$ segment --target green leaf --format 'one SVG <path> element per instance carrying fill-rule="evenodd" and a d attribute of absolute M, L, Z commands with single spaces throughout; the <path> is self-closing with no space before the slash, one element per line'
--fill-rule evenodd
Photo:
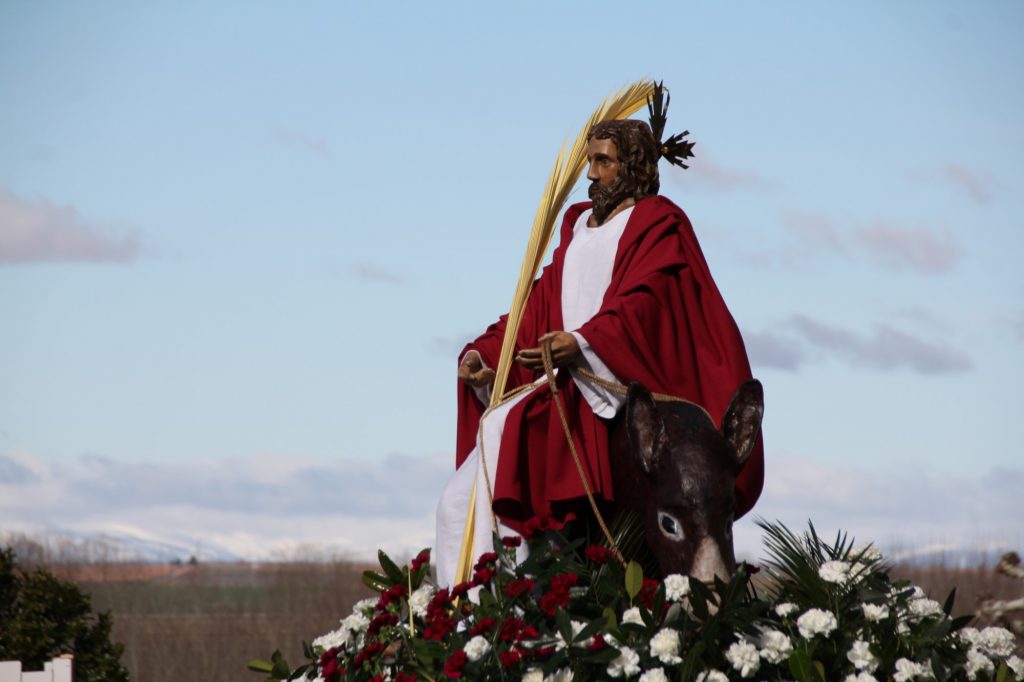
<path fill-rule="evenodd" d="M 270 675 L 280 680 L 287 680 L 290 675 L 290 669 L 286 661 L 279 650 L 273 653 L 272 658 L 272 668 L 270 672 Z"/>
<path fill-rule="evenodd" d="M 260 659 L 251 659 L 247 665 L 248 669 L 253 671 L 265 673 L 271 673 L 273 666 L 270 662 Z"/>
<path fill-rule="evenodd" d="M 391 587 L 393 582 L 389 580 L 387 576 L 376 572 L 367 570 L 362 573 L 362 583 L 373 591 L 382 592 Z"/>
<path fill-rule="evenodd" d="M 617 617 L 615 611 L 609 607 L 606 607 L 603 612 L 604 617 L 607 624 L 608 629 L 612 630 L 616 629 L 618 625 L 617 621 Z"/>
<path fill-rule="evenodd" d="M 943 612 L 948 616 L 950 616 L 954 606 L 955 597 L 956 593 L 956 586 L 950 592 L 945 601 L 943 608 Z"/>
<path fill-rule="evenodd" d="M 639 563 L 635 561 L 630 561 L 626 568 L 625 577 L 625 586 L 627 593 L 631 600 L 635 598 L 642 588 L 643 582 L 643 570 Z"/>
<path fill-rule="evenodd" d="M 558 609 L 556 612 L 556 622 L 558 630 L 565 642 L 572 642 L 572 629 L 569 616 L 565 609 Z"/>
<path fill-rule="evenodd" d="M 405 577 L 402 571 L 390 558 L 383 550 L 378 550 L 378 558 L 381 566 L 388 578 L 397 583 L 405 583 Z"/>
<path fill-rule="evenodd" d="M 817 679 L 821 682 L 826 682 L 825 672 L 824 667 L 822 663 L 818 661 L 813 661 L 813 667 L 817 674 Z"/>
<path fill-rule="evenodd" d="M 577 642 L 578 641 L 584 642 L 599 632 L 603 632 L 608 623 L 606 617 L 602 616 L 594 619 L 587 624 L 576 637 Z"/>
<path fill-rule="evenodd" d="M 1011 678 L 1009 669 L 1005 661 L 999 665 L 999 667 L 996 672 L 995 678 L 995 682 L 1010 682 Z"/>
<path fill-rule="evenodd" d="M 797 682 L 816 682 L 815 671 L 809 654 L 804 649 L 796 649 L 790 656 L 788 660 L 788 666 L 791 673 Z"/>
<path fill-rule="evenodd" d="M 697 641 L 689 649 L 685 656 L 680 668 L 680 679 L 685 680 L 693 679 L 696 675 L 701 655 L 705 649 L 705 643 L 702 641 Z"/>

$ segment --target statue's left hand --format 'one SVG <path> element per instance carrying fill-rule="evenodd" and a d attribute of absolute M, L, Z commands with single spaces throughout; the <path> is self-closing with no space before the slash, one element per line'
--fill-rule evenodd
<path fill-rule="evenodd" d="M 571 333 L 563 331 L 546 333 L 538 339 L 538 344 L 542 344 L 547 340 L 551 339 L 552 362 L 555 367 L 563 367 L 572 363 L 581 353 L 576 337 Z M 524 367 L 531 371 L 543 371 L 543 363 L 541 346 L 534 348 L 520 350 L 515 359 Z"/>

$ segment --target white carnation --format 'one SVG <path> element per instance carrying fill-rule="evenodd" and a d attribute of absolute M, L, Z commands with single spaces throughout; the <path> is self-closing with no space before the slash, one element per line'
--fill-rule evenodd
<path fill-rule="evenodd" d="M 906 658 L 900 658 L 896 660 L 894 667 L 895 671 L 893 677 L 894 682 L 912 682 L 915 678 L 924 676 L 928 673 L 923 665 L 912 661 Z"/>
<path fill-rule="evenodd" d="M 698 675 L 695 682 L 729 682 L 727 675 L 726 675 L 720 671 L 712 669 L 713 670 L 707 670 Z"/>
<path fill-rule="evenodd" d="M 878 682 L 876 678 L 867 672 L 862 672 L 856 675 L 852 674 L 848 675 L 844 678 L 843 682 Z"/>
<path fill-rule="evenodd" d="M 427 614 L 427 609 L 436 592 L 432 586 L 424 584 L 413 592 L 409 597 L 408 602 L 410 608 L 417 617 L 425 618 Z"/>
<path fill-rule="evenodd" d="M 741 677 L 751 677 L 758 670 L 760 663 L 760 657 L 756 646 L 744 641 L 738 641 L 731 645 L 725 654 L 726 659 L 734 669 L 740 672 Z"/>
<path fill-rule="evenodd" d="M 656 657 L 663 663 L 667 665 L 675 665 L 681 663 L 682 659 L 678 654 L 680 649 L 680 640 L 678 631 L 670 628 L 664 628 L 652 637 L 650 644 L 650 653 L 652 657 Z"/>
<path fill-rule="evenodd" d="M 889 616 L 889 610 L 887 606 L 867 603 L 863 603 L 862 608 L 866 619 L 870 621 L 877 622 L 883 620 Z"/>
<path fill-rule="evenodd" d="M 565 648 L 575 642 L 579 634 L 586 626 L 586 624 L 582 622 L 573 620 L 571 623 L 571 628 L 572 632 L 571 637 L 571 641 L 566 642 L 560 633 L 555 643 L 556 649 L 560 650 Z M 591 639 L 588 638 L 588 640 L 584 642 L 577 642 L 578 645 L 586 646 L 590 643 Z"/>
<path fill-rule="evenodd" d="M 637 674 L 640 670 L 639 663 L 639 655 L 632 649 L 626 646 L 620 646 L 616 644 L 615 646 L 620 652 L 619 656 L 615 659 L 611 661 L 607 667 L 607 674 L 611 677 L 630 677 Z"/>
<path fill-rule="evenodd" d="M 827 561 L 819 568 L 818 573 L 821 578 L 827 582 L 839 584 L 845 584 L 849 580 L 851 567 L 849 563 L 844 561 Z"/>
<path fill-rule="evenodd" d="M 980 633 L 978 640 L 976 644 L 979 649 L 990 656 L 996 656 L 1003 658 L 1010 656 L 1014 652 L 1016 644 L 1014 635 L 1008 630 L 1001 627 L 994 626 L 984 628 Z"/>
<path fill-rule="evenodd" d="M 958 631 L 957 635 L 961 641 L 972 646 L 977 646 L 981 640 L 981 635 L 980 631 L 972 627 L 964 627 Z"/>
<path fill-rule="evenodd" d="M 943 614 L 942 607 L 937 601 L 926 598 L 916 598 L 911 600 L 908 606 L 910 615 L 916 618 L 924 618 Z"/>
<path fill-rule="evenodd" d="M 979 672 L 984 672 L 990 675 L 994 670 L 994 664 L 988 657 L 973 647 L 967 654 L 967 660 L 965 666 L 965 671 L 971 681 L 977 679 Z"/>
<path fill-rule="evenodd" d="M 571 669 L 567 667 L 558 670 L 543 678 L 543 682 L 571 682 L 573 679 L 573 674 Z"/>
<path fill-rule="evenodd" d="M 669 679 L 662 668 L 658 667 L 647 671 L 642 674 L 639 679 L 639 682 L 669 682 Z"/>
<path fill-rule="evenodd" d="M 785 618 L 798 610 L 798 606 L 794 603 L 784 602 L 776 605 L 775 612 L 781 617 Z"/>
<path fill-rule="evenodd" d="M 342 648 L 347 646 L 350 632 L 344 628 L 339 628 L 338 630 L 322 635 L 313 640 L 312 645 L 315 648 L 319 647 L 325 650 L 325 651 L 335 647 Z"/>
<path fill-rule="evenodd" d="M 341 621 L 342 628 L 354 633 L 362 633 L 367 629 L 370 623 L 370 619 L 368 618 L 359 611 L 348 616 Z"/>
<path fill-rule="evenodd" d="M 690 593 L 689 577 L 678 574 L 671 574 L 663 580 L 666 591 L 666 598 L 670 601 L 679 601 Z"/>
<path fill-rule="evenodd" d="M 544 676 L 542 671 L 538 668 L 533 667 L 527 670 L 521 678 L 522 682 L 544 682 Z"/>
<path fill-rule="evenodd" d="M 759 653 L 759 656 L 771 664 L 778 664 L 785 660 L 793 650 L 793 647 L 790 639 L 786 634 L 774 629 L 768 629 L 762 632 L 760 643 L 762 647 Z"/>
<path fill-rule="evenodd" d="M 835 617 L 831 612 L 820 609 L 809 609 L 797 619 L 796 623 L 801 636 L 806 639 L 810 639 L 819 634 L 826 636 L 837 628 L 837 622 Z"/>
<path fill-rule="evenodd" d="M 1024 660 L 1017 656 L 1013 655 L 1006 659 L 1006 664 L 1018 679 L 1024 678 Z"/>
<path fill-rule="evenodd" d="M 356 603 L 353 608 L 353 613 L 364 613 L 366 610 L 374 608 L 379 600 L 379 598 L 365 598 Z"/>
<path fill-rule="evenodd" d="M 642 618 L 638 607 L 633 607 L 626 610 L 623 614 L 621 622 L 624 624 L 629 623 L 644 625 L 644 622 Z"/>
<path fill-rule="evenodd" d="M 469 660 L 475 662 L 487 654 L 491 647 L 486 637 L 478 635 L 469 640 L 463 648 Z"/>
<path fill-rule="evenodd" d="M 847 658 L 854 666 L 858 670 L 864 670 L 868 672 L 873 672 L 878 666 L 878 659 L 871 653 L 869 645 L 866 641 L 860 640 L 856 640 L 853 644 L 847 654 Z"/>
<path fill-rule="evenodd" d="M 852 550 L 851 554 L 858 557 L 858 562 L 868 563 L 877 561 L 882 558 L 881 552 L 871 544 L 870 543 L 860 545 Z"/>

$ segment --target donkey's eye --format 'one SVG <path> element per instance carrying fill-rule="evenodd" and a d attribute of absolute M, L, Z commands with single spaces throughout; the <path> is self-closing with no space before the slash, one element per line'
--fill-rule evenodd
<path fill-rule="evenodd" d="M 671 515 L 664 512 L 658 512 L 658 523 L 663 533 L 669 538 L 677 541 L 683 539 L 684 534 L 682 526 L 678 520 Z"/>

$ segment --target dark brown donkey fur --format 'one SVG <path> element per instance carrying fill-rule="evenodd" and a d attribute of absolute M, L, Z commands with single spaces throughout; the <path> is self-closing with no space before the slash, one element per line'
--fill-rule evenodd
<path fill-rule="evenodd" d="M 741 385 L 735 394 L 719 428 L 703 409 L 690 403 L 655 401 L 650 392 L 635 382 L 629 388 L 625 416 L 612 428 L 610 448 L 612 456 L 614 487 L 618 505 L 637 512 L 643 522 L 647 544 L 657 559 L 663 575 L 678 573 L 709 581 L 716 575 L 727 579 L 735 569 L 732 530 L 735 509 L 734 486 L 736 477 L 752 450 L 760 429 L 763 412 L 763 390 L 759 381 L 751 380 Z"/>

